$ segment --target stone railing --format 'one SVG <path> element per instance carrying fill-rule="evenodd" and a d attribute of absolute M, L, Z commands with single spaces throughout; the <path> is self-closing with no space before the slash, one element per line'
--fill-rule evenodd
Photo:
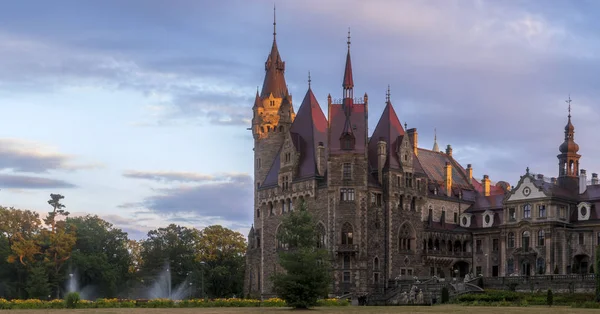
<path fill-rule="evenodd" d="M 358 244 L 341 244 L 335 246 L 335 251 L 338 252 L 357 252 L 358 250 Z"/>

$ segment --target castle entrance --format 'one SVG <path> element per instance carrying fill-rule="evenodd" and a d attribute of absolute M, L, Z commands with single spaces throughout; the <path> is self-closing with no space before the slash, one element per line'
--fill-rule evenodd
<path fill-rule="evenodd" d="M 582 255 L 575 255 L 574 260 L 572 272 L 576 274 L 587 274 L 589 271 L 589 256 L 585 254 L 580 254 Z"/>
<path fill-rule="evenodd" d="M 531 273 L 531 265 L 528 259 L 523 259 L 521 265 L 521 275 L 524 276 L 529 276 Z"/>
<path fill-rule="evenodd" d="M 469 265 L 467 262 L 463 261 L 457 261 L 453 266 L 453 272 L 454 272 L 453 276 L 457 276 L 460 278 L 464 278 L 469 271 Z"/>

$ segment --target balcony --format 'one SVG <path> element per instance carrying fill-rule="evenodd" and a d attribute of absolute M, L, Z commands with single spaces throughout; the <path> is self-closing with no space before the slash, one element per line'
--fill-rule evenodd
<path fill-rule="evenodd" d="M 358 244 L 340 244 L 335 247 L 335 251 L 339 253 L 351 253 L 358 252 Z"/>

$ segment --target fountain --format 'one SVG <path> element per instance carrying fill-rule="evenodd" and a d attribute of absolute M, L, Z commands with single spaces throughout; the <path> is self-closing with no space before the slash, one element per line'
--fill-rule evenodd
<path fill-rule="evenodd" d="M 81 299 L 88 300 L 92 300 L 95 291 L 95 287 L 90 285 L 83 287 L 79 287 L 79 283 L 77 275 L 77 272 L 75 271 L 70 270 L 69 277 L 69 279 L 67 283 L 67 287 L 66 292 L 69 293 L 74 292 L 78 292 L 80 296 Z"/>
<path fill-rule="evenodd" d="M 147 292 L 147 298 L 151 299 L 158 298 L 168 299 L 175 300 L 181 300 L 185 298 L 189 295 L 189 290 L 193 286 L 188 277 L 181 283 L 173 289 L 173 288 L 169 263 L 167 263 L 162 272 L 158 276 L 150 288 Z M 189 278 L 190 273 L 188 271 L 187 275 Z"/>

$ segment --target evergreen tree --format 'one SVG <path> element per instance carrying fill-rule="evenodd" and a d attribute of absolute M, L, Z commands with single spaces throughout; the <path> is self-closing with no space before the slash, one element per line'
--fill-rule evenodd
<path fill-rule="evenodd" d="M 327 260 L 327 251 L 318 247 L 318 235 L 315 222 L 306 208 L 306 204 L 302 202 L 297 210 L 286 213 L 276 239 L 282 243 L 279 247 L 283 248 L 279 253 L 279 262 L 285 271 L 272 276 L 276 293 L 290 306 L 297 308 L 306 308 L 316 305 L 318 298 L 323 297 L 327 294 L 330 282 L 329 264 Z"/>
<path fill-rule="evenodd" d="M 44 266 L 38 265 L 39 266 L 32 267 L 29 273 L 27 281 L 26 289 L 29 298 L 45 299 L 49 296 L 51 292 L 48 275 Z"/>

